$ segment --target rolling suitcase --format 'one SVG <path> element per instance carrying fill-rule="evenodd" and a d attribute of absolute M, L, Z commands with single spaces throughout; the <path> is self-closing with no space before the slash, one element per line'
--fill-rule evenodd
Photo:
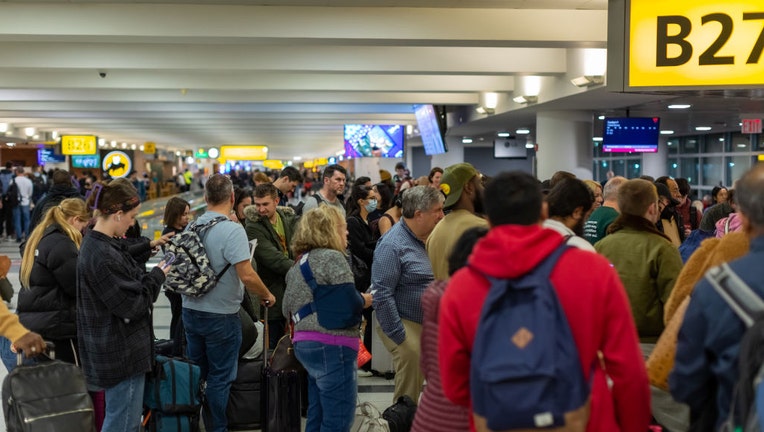
<path fill-rule="evenodd" d="M 228 430 L 252 430 L 261 428 L 262 415 L 261 406 L 262 374 L 264 363 L 261 356 L 261 358 L 250 360 L 243 359 L 239 361 L 236 378 L 231 387 L 228 405 L 226 413 L 228 421 Z"/>
<path fill-rule="evenodd" d="M 376 312 L 372 312 L 371 324 L 373 328 L 371 333 L 372 339 L 372 354 L 371 365 L 372 371 L 376 371 L 380 375 L 384 375 L 387 379 L 391 379 L 394 376 L 395 370 L 391 353 L 388 350 L 383 343 L 378 332 L 382 332 L 378 321 L 376 317 Z"/>
<path fill-rule="evenodd" d="M 13 432 L 54 431 L 95 431 L 95 420 L 93 404 L 87 389 L 84 375 L 78 366 L 53 359 L 55 355 L 53 344 L 49 344 L 49 360 L 42 360 L 36 364 L 22 365 L 22 353 L 17 354 L 17 367 L 4 378 L 2 387 L 3 409 L 7 431 Z"/>
<path fill-rule="evenodd" d="M 271 366 L 270 356 L 264 363 L 262 371 L 262 432 L 301 432 L 301 387 L 298 370 L 282 369 L 274 370 Z M 263 352 L 269 354 L 269 339 L 268 308 L 264 308 L 265 330 Z"/>

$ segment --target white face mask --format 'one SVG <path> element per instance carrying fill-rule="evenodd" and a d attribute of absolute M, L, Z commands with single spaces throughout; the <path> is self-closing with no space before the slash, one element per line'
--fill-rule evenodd
<path fill-rule="evenodd" d="M 371 199 L 365 206 L 366 211 L 369 212 L 373 212 L 377 207 L 377 200 L 375 199 Z"/>

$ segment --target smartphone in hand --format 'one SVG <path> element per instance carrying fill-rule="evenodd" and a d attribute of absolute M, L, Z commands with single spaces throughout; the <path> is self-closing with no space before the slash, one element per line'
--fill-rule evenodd
<path fill-rule="evenodd" d="M 171 252 L 167 252 L 164 257 L 163 259 L 164 263 L 161 267 L 162 271 L 163 270 L 167 268 L 172 265 L 176 258 L 175 254 Z"/>

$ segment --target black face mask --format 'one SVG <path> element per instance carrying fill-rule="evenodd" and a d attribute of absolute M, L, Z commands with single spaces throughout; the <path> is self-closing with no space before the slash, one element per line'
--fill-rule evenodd
<path fill-rule="evenodd" d="M 674 207 L 672 206 L 667 206 L 661 213 L 661 219 L 663 219 L 670 220 L 672 217 L 674 213 Z"/>

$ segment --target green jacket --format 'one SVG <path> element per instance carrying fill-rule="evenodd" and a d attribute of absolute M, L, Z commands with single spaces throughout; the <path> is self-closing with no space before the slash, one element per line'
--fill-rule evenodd
<path fill-rule="evenodd" d="M 610 227 L 611 233 L 595 244 L 596 251 L 607 258 L 614 265 L 626 290 L 641 343 L 655 343 L 664 328 L 664 306 L 667 301 L 682 267 L 682 261 L 677 248 L 646 219 L 622 214 Z"/>
<path fill-rule="evenodd" d="M 268 288 L 277 300 L 271 311 L 280 311 L 286 285 L 285 279 L 287 273 L 294 263 L 294 258 L 290 246 L 296 225 L 296 219 L 294 212 L 280 207 L 276 209 L 283 222 L 288 252 L 288 256 L 284 256 L 284 250 L 274 228 L 268 220 L 259 216 L 254 206 L 248 206 L 244 211 L 246 217 L 245 228 L 248 240 L 257 239 L 257 244 L 254 255 L 258 274 Z M 281 315 L 277 313 L 270 313 L 269 320 L 283 319 Z"/>

